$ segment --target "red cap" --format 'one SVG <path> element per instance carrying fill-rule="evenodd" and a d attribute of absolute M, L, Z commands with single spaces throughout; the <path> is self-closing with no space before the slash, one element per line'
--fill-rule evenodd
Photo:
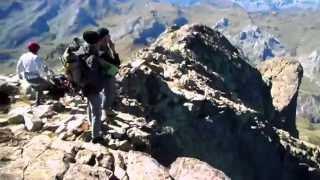
<path fill-rule="evenodd" d="M 29 51 L 35 54 L 37 53 L 40 48 L 40 45 L 36 42 L 30 42 L 27 47 L 28 47 Z"/>

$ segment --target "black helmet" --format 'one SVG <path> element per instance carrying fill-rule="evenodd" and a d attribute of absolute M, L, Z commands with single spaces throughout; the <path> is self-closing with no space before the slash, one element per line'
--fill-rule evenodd
<path fill-rule="evenodd" d="M 87 43 L 93 45 L 91 44 L 95 44 L 99 41 L 100 37 L 99 39 L 99 34 L 95 31 L 85 31 L 83 34 L 83 38 Z"/>
<path fill-rule="evenodd" d="M 97 32 L 98 32 L 100 38 L 104 38 L 105 36 L 109 36 L 109 30 L 106 28 L 99 28 Z"/>

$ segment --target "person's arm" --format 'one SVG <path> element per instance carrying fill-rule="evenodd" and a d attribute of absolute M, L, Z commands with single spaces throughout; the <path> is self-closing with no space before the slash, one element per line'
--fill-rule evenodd
<path fill-rule="evenodd" d="M 23 66 L 22 59 L 20 58 L 17 63 L 16 70 L 17 76 L 18 74 L 19 79 L 22 79 L 23 77 L 24 67 Z"/>
<path fill-rule="evenodd" d="M 46 64 L 42 58 L 38 57 L 37 60 L 37 64 L 40 76 L 46 79 L 49 79 L 50 76 L 54 74 L 51 72 Z"/>
<path fill-rule="evenodd" d="M 119 56 L 120 55 L 116 52 L 114 43 L 113 43 L 111 39 L 109 37 L 108 45 L 111 50 L 112 55 L 113 59 L 113 64 L 119 67 L 121 63 Z"/>

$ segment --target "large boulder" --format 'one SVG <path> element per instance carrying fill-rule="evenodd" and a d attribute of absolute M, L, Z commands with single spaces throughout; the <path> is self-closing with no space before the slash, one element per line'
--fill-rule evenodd
<path fill-rule="evenodd" d="M 82 180 L 91 180 L 102 179 L 109 180 L 110 178 L 113 174 L 108 170 L 104 168 L 100 167 L 93 167 L 88 165 L 80 164 L 71 164 L 63 179 L 66 180 L 71 180 L 75 179 Z"/>
<path fill-rule="evenodd" d="M 127 174 L 128 172 L 129 179 L 134 180 L 146 179 L 161 180 L 171 180 L 168 170 L 149 155 L 140 152 L 130 151 L 128 155 Z"/>
<path fill-rule="evenodd" d="M 175 162 L 171 164 L 170 169 L 170 175 L 176 180 L 194 179 L 209 180 L 230 180 L 230 178 L 228 177 L 222 172 L 216 169 L 215 169 L 208 164 L 197 159 L 193 158 L 181 157 L 182 158 L 178 158 Z"/>
<path fill-rule="evenodd" d="M 0 76 L 0 97 L 1 101 L 0 102 L 0 110 L 3 111 L 7 111 L 7 108 L 3 108 L 7 106 L 11 103 L 11 99 L 10 97 L 15 95 L 18 94 L 19 90 L 19 86 L 18 88 L 19 83 L 18 82 L 13 80 L 8 77 L 2 76 Z"/>
<path fill-rule="evenodd" d="M 65 156 L 63 152 L 62 151 L 48 150 L 39 155 L 36 159 L 32 160 L 28 166 L 27 167 L 24 173 L 24 179 L 42 180 L 61 179 L 68 168 L 68 165 L 63 161 Z"/>

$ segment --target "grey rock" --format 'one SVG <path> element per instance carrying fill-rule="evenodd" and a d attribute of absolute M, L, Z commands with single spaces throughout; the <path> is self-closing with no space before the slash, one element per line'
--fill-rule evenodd
<path fill-rule="evenodd" d="M 75 158 L 77 163 L 83 164 L 87 164 L 94 165 L 95 163 L 95 155 L 93 154 L 94 153 L 88 150 L 80 150 L 77 154 Z"/>
<path fill-rule="evenodd" d="M 128 137 L 129 137 L 131 142 L 136 145 L 140 145 L 142 144 L 146 145 L 150 144 L 150 140 L 151 134 L 150 134 L 139 129 L 139 128 L 134 127 L 130 129 L 127 132 Z"/>
<path fill-rule="evenodd" d="M 123 128 L 112 125 L 108 125 L 108 126 L 110 129 L 109 131 L 108 129 L 108 134 L 111 134 L 113 137 L 114 138 L 120 139 L 124 137 L 126 134 L 126 129 L 123 129 Z"/>
<path fill-rule="evenodd" d="M 7 142 L 11 140 L 14 136 L 14 135 L 10 129 L 6 128 L 4 129 L 0 129 L 0 143 Z"/>
<path fill-rule="evenodd" d="M 16 109 L 12 109 L 8 114 L 9 118 L 7 120 L 8 124 L 19 124 L 24 123 L 24 115 L 29 112 L 30 112 L 30 109 L 26 108 L 14 108 Z"/>
<path fill-rule="evenodd" d="M 75 180 L 73 179 L 82 180 L 94 180 L 101 179 L 108 180 L 113 176 L 113 172 L 111 172 L 111 171 L 101 167 L 93 167 L 88 165 L 80 164 L 71 164 L 68 170 L 64 176 L 64 180 Z"/>
<path fill-rule="evenodd" d="M 129 180 L 128 174 L 127 174 L 125 170 L 119 167 L 116 167 L 114 171 L 114 176 L 120 180 Z"/>
<path fill-rule="evenodd" d="M 8 118 L 7 121 L 8 124 L 19 124 L 24 123 L 24 116 L 21 114 L 15 114 L 17 115 L 13 115 Z"/>
<path fill-rule="evenodd" d="M 54 149 L 58 150 L 63 151 L 66 153 L 72 154 L 76 154 L 80 148 L 80 144 L 79 144 L 76 142 L 71 142 L 65 141 L 58 139 L 57 139 L 53 141 L 51 145 L 51 148 Z"/>
<path fill-rule="evenodd" d="M 149 155 L 144 153 L 138 152 L 130 151 L 128 155 L 127 173 L 129 177 L 130 180 L 146 179 L 161 180 L 171 180 L 171 178 L 167 169 L 161 165 L 154 159 Z"/>
<path fill-rule="evenodd" d="M 223 173 L 223 172 L 212 167 L 208 164 L 199 160 L 194 158 L 180 157 L 177 160 L 170 165 L 170 175 L 176 180 L 194 179 L 209 180 L 232 180 L 227 176 Z"/>
<path fill-rule="evenodd" d="M 37 106 L 32 109 L 32 110 L 34 114 L 35 115 L 40 118 L 50 118 L 57 114 L 53 109 L 53 105 L 39 105 L 41 106 Z"/>
<path fill-rule="evenodd" d="M 68 168 L 68 165 L 63 161 L 65 156 L 63 152 L 61 151 L 52 150 L 48 150 L 40 154 L 40 156 L 33 160 L 27 167 L 24 174 L 25 175 L 25 179 L 32 179 L 51 180 L 57 178 L 57 179 L 62 178 L 65 172 Z"/>
<path fill-rule="evenodd" d="M 40 135 L 32 138 L 23 148 L 23 152 L 22 156 L 25 161 L 29 162 L 38 157 L 49 148 L 52 141 L 52 139 L 46 135 Z"/>
<path fill-rule="evenodd" d="M 60 113 L 64 111 L 65 111 L 65 107 L 62 103 L 58 101 L 54 101 L 52 105 L 52 110 L 56 112 Z"/>
<path fill-rule="evenodd" d="M 97 156 L 97 160 L 99 165 L 100 166 L 109 170 L 113 172 L 114 172 L 115 168 L 115 159 L 112 153 L 107 153 L 109 154 L 101 154 Z"/>
<path fill-rule="evenodd" d="M 77 115 L 79 116 L 75 116 L 75 119 L 68 122 L 67 126 L 67 130 L 68 132 L 72 132 L 78 129 L 85 121 L 86 117 L 81 115 Z"/>
<path fill-rule="evenodd" d="M 35 116 L 31 114 L 25 114 L 24 117 L 25 128 L 29 131 L 38 131 L 42 129 L 43 125 L 43 124 L 42 120 L 37 117 L 39 116 Z"/>

